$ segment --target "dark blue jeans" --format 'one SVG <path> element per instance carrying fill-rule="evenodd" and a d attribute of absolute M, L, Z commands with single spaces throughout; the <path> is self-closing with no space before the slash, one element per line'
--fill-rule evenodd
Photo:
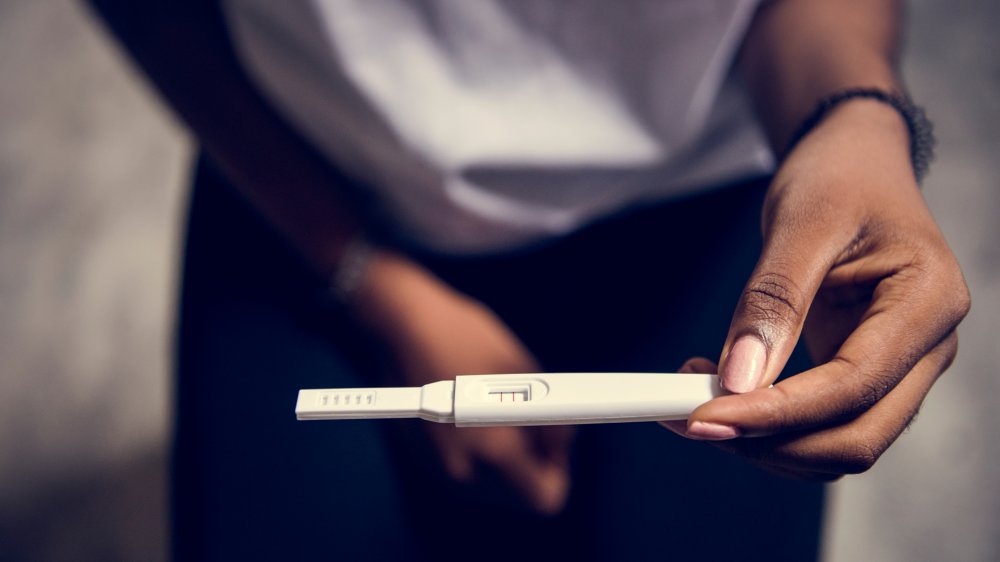
<path fill-rule="evenodd" d="M 293 410 L 298 388 L 375 385 L 389 364 L 383 352 L 316 296 L 322 288 L 277 236 L 249 209 L 210 163 L 199 164 L 191 200 L 179 320 L 172 486 L 172 547 L 175 560 L 734 560 L 805 561 L 817 557 L 824 489 L 821 485 L 783 480 L 760 471 L 705 444 L 684 440 L 652 423 L 584 426 L 577 435 L 572 462 L 574 484 L 567 510 L 554 518 L 527 513 L 492 474 L 471 486 L 457 486 L 440 474 L 418 421 L 295 422 Z M 759 251 L 759 210 L 766 182 L 761 180 L 720 188 L 695 197 L 623 214 L 547 246 L 509 255 L 460 259 L 415 255 L 442 278 L 496 310 L 549 371 L 674 371 L 690 355 L 718 356 L 738 296 Z M 795 373 L 806 366 L 800 352 L 786 371 Z"/>

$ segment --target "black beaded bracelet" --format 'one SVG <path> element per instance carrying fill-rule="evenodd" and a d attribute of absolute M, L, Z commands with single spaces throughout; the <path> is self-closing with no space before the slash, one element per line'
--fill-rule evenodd
<path fill-rule="evenodd" d="M 850 99 L 861 98 L 872 99 L 890 105 L 902 116 L 907 126 L 910 138 L 910 150 L 912 167 L 918 183 L 925 177 L 934 155 L 935 138 L 932 125 L 922 108 L 914 104 L 908 96 L 875 88 L 853 88 L 836 92 L 822 99 L 813 112 L 798 128 L 788 144 L 785 154 L 790 153 L 799 142 L 822 121 L 829 112 L 838 105 Z"/>

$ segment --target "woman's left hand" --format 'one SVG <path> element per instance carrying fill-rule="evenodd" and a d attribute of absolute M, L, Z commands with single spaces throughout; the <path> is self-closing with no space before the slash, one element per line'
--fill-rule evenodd
<path fill-rule="evenodd" d="M 763 210 L 764 244 L 761 257 L 740 299 L 721 356 L 720 379 L 724 388 L 733 394 L 714 399 L 696 410 L 685 425 L 664 424 L 692 438 L 703 439 L 775 472 L 826 480 L 869 469 L 911 421 L 937 377 L 949 366 L 957 351 L 956 327 L 970 309 L 970 297 L 961 270 L 925 204 L 910 167 L 906 125 L 892 108 L 875 100 L 850 100 L 837 108 L 785 159 L 769 190 Z M 801 334 L 818 366 L 773 385 Z M 715 363 L 696 358 L 685 365 L 685 371 L 715 372 Z"/>

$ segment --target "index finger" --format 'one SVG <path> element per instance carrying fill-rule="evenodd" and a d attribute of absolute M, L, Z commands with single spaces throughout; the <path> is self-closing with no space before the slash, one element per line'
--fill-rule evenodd
<path fill-rule="evenodd" d="M 689 419 L 688 436 L 714 439 L 766 435 L 804 429 L 854 417 L 867 410 L 898 384 L 917 362 L 949 335 L 968 310 L 968 299 L 954 298 L 941 305 L 938 296 L 943 285 L 937 277 L 916 278 L 923 272 L 912 271 L 884 278 L 876 288 L 872 303 L 858 327 L 848 337 L 830 361 L 775 385 L 772 389 L 760 389 L 747 394 L 720 397 L 698 408 Z"/>

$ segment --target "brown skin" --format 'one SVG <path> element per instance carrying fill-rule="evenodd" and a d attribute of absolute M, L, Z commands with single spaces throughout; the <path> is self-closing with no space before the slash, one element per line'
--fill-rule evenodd
<path fill-rule="evenodd" d="M 201 0 L 177 0 L 165 3 L 138 3 L 127 0 L 90 0 L 93 7 L 101 14 L 131 55 L 244 196 L 321 278 L 330 279 L 350 241 L 366 226 L 367 216 L 344 186 L 348 180 L 311 147 L 266 101 L 238 62 L 215 4 Z M 461 374 L 528 371 L 537 369 L 537 362 L 493 312 L 452 289 L 419 264 L 395 252 L 378 251 L 351 307 L 356 318 L 393 351 L 404 384 L 420 384 Z M 423 423 L 440 449 L 443 469 L 458 480 L 469 481 L 486 464 L 507 477 L 529 506 L 541 512 L 556 512 L 565 502 L 569 485 L 567 466 L 571 431 L 567 428 L 521 428 L 465 429 Z"/>
<path fill-rule="evenodd" d="M 936 378 L 950 365 L 957 351 L 956 327 L 970 309 L 970 296 L 960 268 L 929 211 L 913 176 L 906 124 L 890 106 L 871 100 L 852 100 L 835 109 L 785 157 L 768 192 L 762 214 L 763 252 L 736 308 L 719 367 L 725 388 L 737 386 L 737 374 L 726 367 L 734 343 L 745 335 L 759 339 L 767 350 L 764 374 L 755 391 L 718 398 L 695 410 L 683 431 L 690 437 L 718 439 L 714 444 L 773 471 L 807 478 L 828 479 L 869 469 L 911 421 Z M 815 102 L 835 90 L 859 85 L 898 89 L 893 67 L 898 17 L 898 2 L 863 0 L 787 0 L 768 4 L 760 11 L 745 45 L 741 65 L 773 144 L 779 151 Z M 801 333 L 818 366 L 769 388 L 783 368 Z M 697 357 L 684 366 L 689 370 L 715 372 L 715 364 Z M 713 424 L 714 432 L 699 431 L 699 422 Z"/>
<path fill-rule="evenodd" d="M 534 357 L 498 317 L 484 305 L 448 287 L 428 272 L 398 254 L 382 252 L 371 263 L 351 304 L 356 318 L 386 343 L 394 352 L 400 375 L 407 384 L 420 385 L 464 374 L 535 372 L 540 368 Z M 505 477 L 530 507 L 542 513 L 556 513 L 565 504 L 569 488 L 568 461 L 572 432 L 570 427 L 531 427 L 458 428 L 450 424 L 424 424 L 440 453 L 443 467 L 450 476 L 461 482 L 472 481 L 481 468 L 493 469 Z"/>
<path fill-rule="evenodd" d="M 968 310 L 969 297 L 958 266 L 929 213 L 911 174 L 905 126 L 892 109 L 870 101 L 855 101 L 835 110 L 784 160 L 768 195 L 763 214 L 765 249 L 734 317 L 721 365 L 725 372 L 728 352 L 737 336 L 754 333 L 769 347 L 762 389 L 717 399 L 696 410 L 690 421 L 726 424 L 747 437 L 713 443 L 781 474 L 826 478 L 867 469 L 908 423 L 933 382 L 955 355 L 954 328 Z M 211 3 L 181 0 L 153 7 L 120 0 L 93 0 L 132 55 L 246 197 L 317 273 L 329 279 L 351 238 L 368 223 L 364 213 L 343 187 L 345 180 L 264 101 L 237 61 L 218 13 Z M 766 3 L 752 26 L 739 61 L 773 145 L 780 154 L 795 127 L 821 98 L 841 88 L 861 86 L 897 87 L 893 64 L 898 18 L 898 2 L 869 0 L 783 0 Z M 403 380 L 418 384 L 462 374 L 536 370 L 537 363 L 516 337 L 489 309 L 454 290 L 414 261 L 393 252 L 379 250 L 365 273 L 351 308 L 357 320 L 393 350 Z M 569 487 L 567 462 L 571 433 L 567 428 L 462 429 L 425 423 L 439 448 L 443 469 L 458 480 L 470 480 L 485 464 L 505 475 L 530 506 L 552 514 L 564 505 Z M 767 389 L 783 366 L 801 331 L 821 365 Z M 715 371 L 712 362 L 698 358 L 687 363 L 686 370 Z"/>
<path fill-rule="evenodd" d="M 765 375 L 757 391 L 715 399 L 692 413 L 687 426 L 699 421 L 734 427 L 744 438 L 715 442 L 718 446 L 778 472 L 823 480 L 867 470 L 908 425 L 936 378 L 949 366 L 958 348 L 955 328 L 968 311 L 969 297 L 960 270 L 914 183 L 905 149 L 888 150 L 892 138 L 903 136 L 897 117 L 872 102 L 845 104 L 789 156 L 768 193 L 763 215 L 766 242 L 760 260 L 736 309 L 723 357 L 736 339 L 749 333 L 763 340 L 768 350 Z M 818 366 L 767 388 L 776 379 L 801 332 Z M 702 372 L 716 372 L 715 363 L 693 358 L 686 367 Z"/>

